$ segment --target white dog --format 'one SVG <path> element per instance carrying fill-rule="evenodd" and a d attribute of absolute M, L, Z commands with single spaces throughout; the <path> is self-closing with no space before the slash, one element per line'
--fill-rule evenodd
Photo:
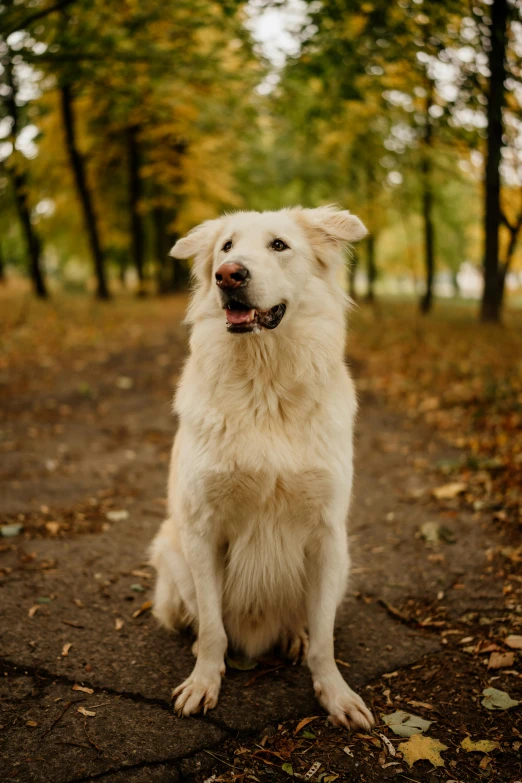
<path fill-rule="evenodd" d="M 352 433 L 356 402 L 353 385 L 344 362 L 346 297 L 338 284 L 344 244 L 363 238 L 367 231 L 357 217 L 330 206 L 316 209 L 288 209 L 277 212 L 241 212 L 203 223 L 177 242 L 170 253 L 177 258 L 194 258 L 195 290 L 187 318 L 192 327 L 190 353 L 174 401 L 180 424 L 172 452 L 169 486 L 169 515 L 152 544 L 152 562 L 158 573 L 153 613 L 166 628 L 194 625 L 198 635 L 196 664 L 190 677 L 174 690 L 175 709 L 185 716 L 217 706 L 227 646 L 255 658 L 277 644 L 294 660 L 306 654 L 316 694 L 335 726 L 370 728 L 374 719 L 360 697 L 346 683 L 335 664 L 333 635 L 336 610 L 345 592 L 349 568 L 347 521 L 352 485 Z"/>

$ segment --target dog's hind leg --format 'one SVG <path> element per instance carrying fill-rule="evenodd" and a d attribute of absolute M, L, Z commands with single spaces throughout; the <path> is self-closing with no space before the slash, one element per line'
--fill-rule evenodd
<path fill-rule="evenodd" d="M 307 659 L 308 647 L 308 635 L 304 628 L 298 632 L 284 632 L 278 645 L 284 657 L 293 664 L 305 663 Z"/>
<path fill-rule="evenodd" d="M 153 542 L 150 551 L 150 561 L 157 572 L 157 577 L 153 601 L 153 613 L 160 624 L 170 630 L 180 630 L 194 624 L 197 619 L 197 606 L 194 586 L 191 573 L 178 543 L 175 526 L 172 520 L 168 519 L 163 524 Z"/>

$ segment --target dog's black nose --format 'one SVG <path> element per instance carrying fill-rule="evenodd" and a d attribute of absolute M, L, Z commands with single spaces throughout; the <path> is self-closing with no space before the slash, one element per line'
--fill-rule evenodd
<path fill-rule="evenodd" d="M 217 270 L 215 274 L 216 284 L 222 289 L 237 288 L 245 286 L 248 283 L 250 276 L 248 269 L 242 264 L 233 262 L 223 263 Z"/>

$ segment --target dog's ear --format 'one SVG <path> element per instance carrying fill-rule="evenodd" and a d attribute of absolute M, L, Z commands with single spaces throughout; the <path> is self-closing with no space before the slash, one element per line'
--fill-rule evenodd
<path fill-rule="evenodd" d="M 367 230 L 360 219 L 346 210 L 342 210 L 334 205 L 330 205 L 313 209 L 304 209 L 300 208 L 296 211 L 295 216 L 302 226 L 314 251 L 315 257 L 322 272 L 335 272 L 344 262 L 343 248 L 347 245 L 363 238 L 368 234 Z"/>
<path fill-rule="evenodd" d="M 223 218 L 219 218 L 212 220 L 208 220 L 192 229 L 187 235 L 179 239 L 174 245 L 170 251 L 169 255 L 175 258 L 182 259 L 194 258 L 193 273 L 202 283 L 210 278 L 212 263 L 212 250 L 223 222 Z"/>
<path fill-rule="evenodd" d="M 347 210 L 342 210 L 334 205 L 330 205 L 313 209 L 303 209 L 302 213 L 308 223 L 323 240 L 340 245 L 351 243 L 363 239 L 368 233 L 367 229 L 359 218 L 351 213 Z"/>

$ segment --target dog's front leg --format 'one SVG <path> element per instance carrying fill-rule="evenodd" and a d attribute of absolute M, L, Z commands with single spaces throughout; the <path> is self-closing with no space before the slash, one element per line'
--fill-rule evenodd
<path fill-rule="evenodd" d="M 195 587 L 198 611 L 198 648 L 196 664 L 189 678 L 173 691 L 176 711 L 185 716 L 214 708 L 217 704 L 221 683 L 221 678 L 225 671 L 224 657 L 227 646 L 227 639 L 222 618 L 223 559 L 215 542 L 203 535 L 196 535 L 185 542 L 187 559 L 189 561 Z"/>
<path fill-rule="evenodd" d="M 329 719 L 334 725 L 348 728 L 359 727 L 369 730 L 374 722 L 373 717 L 361 698 L 348 685 L 339 671 L 334 656 L 334 625 L 337 606 L 340 595 L 344 589 L 348 567 L 348 555 L 347 542 L 343 523 L 343 530 L 336 530 L 330 527 L 323 529 L 320 544 L 315 550 L 311 559 L 309 589 L 307 605 L 308 613 L 309 637 L 308 665 L 312 673 L 314 690 L 321 704 L 329 712 Z"/>

